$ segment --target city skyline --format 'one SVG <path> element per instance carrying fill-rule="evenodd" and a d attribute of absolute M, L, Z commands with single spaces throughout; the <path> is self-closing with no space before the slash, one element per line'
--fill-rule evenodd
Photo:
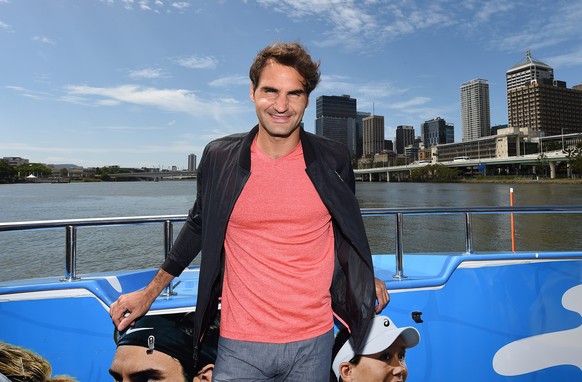
<path fill-rule="evenodd" d="M 321 95 L 350 95 L 358 101 L 358 112 L 372 112 L 385 118 L 385 138 L 394 140 L 397 125 L 411 125 L 419 132 L 422 122 L 439 117 L 455 125 L 455 142 L 462 139 L 459 94 L 460 85 L 478 77 L 490 82 L 491 125 L 507 124 L 506 71 L 525 59 L 525 51 L 553 68 L 555 78 L 566 82 L 569 88 L 582 82 L 582 38 L 577 27 L 582 14 L 582 2 L 559 0 L 549 5 L 541 0 L 505 2 L 386 1 L 344 1 L 340 7 L 336 1 L 303 2 L 262 0 L 254 1 L 204 1 L 90 0 L 80 3 L 70 0 L 57 0 L 48 2 L 0 0 L 0 41 L 8 58 L 1 61 L 0 102 L 0 157 L 20 156 L 33 162 L 51 164 L 70 163 L 88 167 L 108 166 L 186 168 L 188 153 L 201 157 L 203 147 L 213 138 L 250 129 L 257 121 L 249 95 L 248 69 L 258 50 L 275 41 L 301 41 L 321 63 L 322 82 L 312 95 L 303 122 L 307 131 L 315 132 L 315 99 Z"/>

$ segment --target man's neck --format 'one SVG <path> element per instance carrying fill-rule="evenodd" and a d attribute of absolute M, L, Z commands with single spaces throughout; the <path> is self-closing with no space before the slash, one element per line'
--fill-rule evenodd
<path fill-rule="evenodd" d="M 269 135 L 267 132 L 259 127 L 256 139 L 257 146 L 261 151 L 272 159 L 276 159 L 289 153 L 295 149 L 299 143 L 300 139 L 300 129 L 298 128 L 290 135 L 285 137 Z"/>

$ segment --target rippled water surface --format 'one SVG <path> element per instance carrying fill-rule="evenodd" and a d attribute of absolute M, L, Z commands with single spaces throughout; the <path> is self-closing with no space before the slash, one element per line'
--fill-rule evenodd
<path fill-rule="evenodd" d="M 160 182 L 133 182 L 0 185 L 0 222 L 102 217 L 186 214 L 193 204 L 196 185 L 194 181 L 164 181 Z M 362 207 L 509 206 L 509 187 L 514 189 L 515 205 L 582 205 L 582 186 L 562 184 L 427 184 L 405 183 L 366 183 L 357 183 L 357 195 Z M 78 274 L 122 269 L 158 266 L 163 258 L 163 227 L 155 225 L 79 228 L 77 234 Z M 0 232 L 0 281 L 28 277 L 64 275 L 65 230 L 38 230 L 27 232 Z M 582 215 L 517 215 L 515 219 L 516 250 L 580 250 L 582 246 Z M 458 215 L 404 217 L 404 253 L 462 251 L 464 247 L 464 216 Z M 474 233 L 474 247 L 476 252 L 511 251 L 510 215 L 481 215 L 473 217 Z M 372 251 L 376 253 L 394 253 L 395 217 L 365 219 Z M 175 224 L 174 235 L 179 231 L 181 225 Z"/>

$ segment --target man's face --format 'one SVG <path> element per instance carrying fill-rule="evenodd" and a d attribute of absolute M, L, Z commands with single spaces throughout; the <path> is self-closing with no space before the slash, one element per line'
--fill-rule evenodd
<path fill-rule="evenodd" d="M 118 347 L 109 371 L 116 382 L 140 382 L 163 381 L 171 382 L 180 381 L 184 381 L 183 369 L 179 361 L 168 355 L 162 352 L 154 350 L 151 354 L 146 354 L 146 348 L 140 346 L 124 345 Z"/>
<path fill-rule="evenodd" d="M 271 137 L 286 138 L 298 131 L 305 109 L 308 104 L 308 96 L 305 91 L 303 83 L 304 79 L 294 68 L 280 64 L 271 59 L 262 71 L 256 89 L 251 84 L 250 95 L 251 99 L 255 104 L 256 111 L 259 121 L 259 127 Z"/>
<path fill-rule="evenodd" d="M 400 336 L 390 347 L 380 353 L 362 356 L 358 365 L 352 366 L 349 378 L 341 378 L 345 381 L 360 382 L 405 382 L 408 375 L 407 367 L 405 361 L 405 346 Z"/>

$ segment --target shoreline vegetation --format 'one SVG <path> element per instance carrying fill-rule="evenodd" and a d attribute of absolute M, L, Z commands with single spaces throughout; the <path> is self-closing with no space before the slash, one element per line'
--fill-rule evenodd
<path fill-rule="evenodd" d="M 62 169 L 56 173 L 51 169 L 40 164 L 34 164 L 27 167 L 15 168 L 10 168 L 11 171 L 0 171 L 0 184 L 26 183 L 30 184 L 47 183 L 111 182 L 169 181 L 193 179 L 193 176 L 183 176 L 172 173 L 158 175 L 151 177 L 149 172 L 142 169 L 121 168 L 117 167 L 107 168 L 96 168 L 91 173 L 81 172 L 72 173 L 68 170 Z M 556 174 L 560 177 L 549 178 L 547 170 L 540 175 L 532 174 L 516 174 L 492 175 L 478 174 L 472 171 L 464 173 L 458 169 L 445 166 L 441 164 L 434 164 L 412 170 L 410 174 L 391 182 L 426 183 L 465 183 L 542 184 L 546 183 L 559 184 L 582 184 L 582 179 L 577 172 L 572 174 L 575 177 L 565 177 L 566 174 Z M 8 165 L 4 164 L 0 169 L 7 170 Z M 378 179 L 374 181 L 386 182 L 386 178 Z M 356 181 L 367 181 L 357 177 Z"/>
<path fill-rule="evenodd" d="M 476 177 L 469 177 L 445 180 L 432 180 L 428 179 L 422 180 L 413 180 L 409 179 L 401 181 L 407 183 L 488 183 L 513 184 L 517 183 L 522 184 L 582 184 L 582 178 L 541 178 L 502 176 L 480 176 Z M 0 182 L 0 185 L 5 184 L 36 184 L 57 183 L 62 184 L 73 183 L 96 182 L 150 182 L 155 180 L 127 179 L 120 179 L 112 181 L 103 180 L 98 178 L 73 178 L 69 179 L 57 178 L 36 178 L 12 182 Z M 186 179 L 178 179 L 166 178 L 161 181 L 172 181 L 193 180 L 192 178 Z M 387 182 L 383 181 L 382 183 L 399 183 L 397 182 Z M 369 182 L 367 181 L 357 180 L 357 182 Z"/>

